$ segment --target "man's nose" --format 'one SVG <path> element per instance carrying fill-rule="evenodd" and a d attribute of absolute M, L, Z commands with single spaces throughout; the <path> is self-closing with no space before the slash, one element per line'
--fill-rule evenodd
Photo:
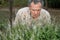
<path fill-rule="evenodd" d="M 35 15 L 36 14 L 39 12 L 35 11 Z"/>

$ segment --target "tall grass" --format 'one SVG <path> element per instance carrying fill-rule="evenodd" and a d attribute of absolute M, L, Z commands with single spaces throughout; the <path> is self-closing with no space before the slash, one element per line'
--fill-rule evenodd
<path fill-rule="evenodd" d="M 25 25 L 19 25 L 15 27 L 10 28 L 10 27 L 5 30 L 7 31 L 3 32 L 0 32 L 0 40 L 60 40 L 60 27 L 59 29 L 60 26 L 52 24 L 48 24 L 50 25 L 40 26 L 28 27 Z"/>

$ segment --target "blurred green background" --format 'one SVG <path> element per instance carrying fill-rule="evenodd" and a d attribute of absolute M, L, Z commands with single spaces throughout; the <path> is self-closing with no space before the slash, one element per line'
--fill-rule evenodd
<path fill-rule="evenodd" d="M 51 8 L 60 8 L 60 0 L 43 0 L 44 2 L 44 6 L 46 6 L 46 5 Z M 28 0 L 12 0 L 13 2 L 13 6 L 16 7 L 22 7 L 27 6 Z M 9 4 L 9 0 L 0 0 L 0 7 L 7 7 Z"/>

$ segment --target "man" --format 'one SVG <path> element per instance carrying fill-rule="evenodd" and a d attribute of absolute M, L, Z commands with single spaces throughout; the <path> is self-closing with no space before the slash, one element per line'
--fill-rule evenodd
<path fill-rule="evenodd" d="M 49 12 L 42 8 L 43 4 L 43 0 L 29 0 L 29 4 L 28 7 L 26 7 L 19 9 L 16 15 L 15 20 L 13 24 L 13 25 L 17 25 L 20 24 L 25 25 L 26 24 L 28 26 L 35 26 L 33 25 L 37 26 L 40 25 L 38 26 L 42 25 L 49 24 L 51 20 L 49 19 L 51 18 Z"/>

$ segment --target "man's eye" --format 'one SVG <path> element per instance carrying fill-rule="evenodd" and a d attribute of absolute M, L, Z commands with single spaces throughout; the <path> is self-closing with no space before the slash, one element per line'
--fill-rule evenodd
<path fill-rule="evenodd" d="M 35 11 L 34 9 L 33 11 Z"/>
<path fill-rule="evenodd" d="M 40 11 L 40 10 L 41 9 L 37 10 Z"/>
<path fill-rule="evenodd" d="M 41 10 L 36 10 L 39 11 Z"/>
<path fill-rule="evenodd" d="M 41 10 L 36 10 L 39 11 Z"/>

